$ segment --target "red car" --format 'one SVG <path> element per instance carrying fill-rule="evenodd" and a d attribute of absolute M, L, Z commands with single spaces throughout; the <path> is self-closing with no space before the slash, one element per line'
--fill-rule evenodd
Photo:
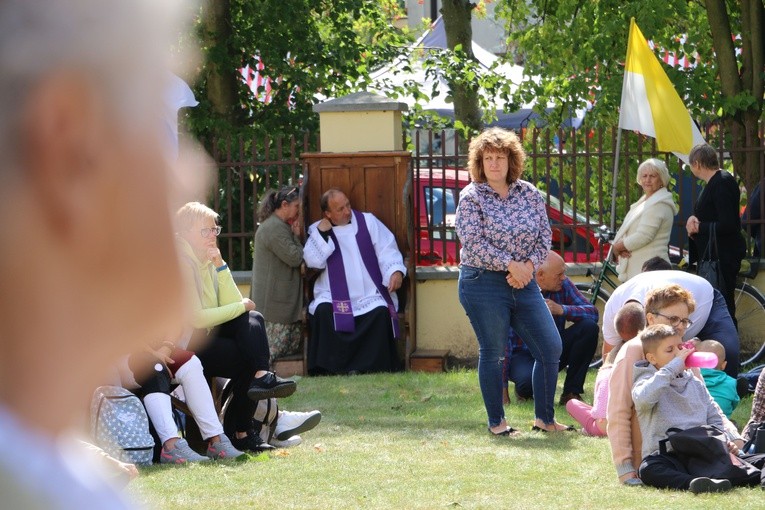
<path fill-rule="evenodd" d="M 426 169 L 419 169 L 415 192 L 415 217 L 419 219 L 415 229 L 420 233 L 417 242 L 418 265 L 422 266 L 446 264 L 453 265 L 458 261 L 455 215 L 460 191 L 470 182 L 468 171 L 464 169 Z M 601 253 L 597 239 L 593 232 L 599 224 L 588 220 L 580 214 L 575 215 L 573 209 L 567 204 L 560 204 L 558 198 L 540 190 L 547 206 L 547 214 L 552 227 L 552 235 L 553 249 L 562 255 L 567 262 L 598 262 L 607 252 L 609 246 L 604 246 Z M 574 226 L 574 216 L 577 220 Z"/>

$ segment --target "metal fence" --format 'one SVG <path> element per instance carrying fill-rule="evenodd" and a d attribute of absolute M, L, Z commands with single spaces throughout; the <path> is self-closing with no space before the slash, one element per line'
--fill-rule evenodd
<path fill-rule="evenodd" d="M 616 130 L 583 127 L 575 130 L 527 129 L 520 132 L 528 157 L 522 178 L 535 184 L 544 198 L 553 234 L 553 246 L 568 262 L 594 262 L 602 260 L 604 253 L 593 233 L 602 225 L 611 226 L 612 186 L 617 139 Z M 419 130 L 413 136 L 414 150 L 413 167 L 415 187 L 415 231 L 418 265 L 459 264 L 459 244 L 454 227 L 454 218 L 459 192 L 468 182 L 466 145 L 455 132 L 446 130 L 435 131 Z M 671 175 L 670 190 L 674 192 L 680 211 L 676 217 L 670 240 L 670 257 L 677 263 L 687 247 L 686 222 L 702 186 L 674 154 L 657 151 L 654 139 L 630 132 L 623 132 L 617 174 L 615 228 L 619 227 L 630 206 L 643 194 L 636 181 L 637 167 L 645 158 L 654 157 L 665 160 Z M 754 154 L 759 160 L 759 181 L 765 177 L 765 144 L 732 150 L 727 142 L 729 137 L 722 129 L 706 130 L 706 139 L 717 148 L 724 167 L 732 169 L 731 157 L 737 152 Z M 765 238 L 765 226 L 761 221 L 744 221 L 745 230 L 761 232 L 760 239 Z M 747 195 L 743 176 L 738 176 L 742 185 L 742 208 L 746 203 Z M 765 213 L 765 195 L 760 200 L 759 209 Z"/>
<path fill-rule="evenodd" d="M 520 132 L 528 156 L 523 177 L 538 187 L 545 201 L 553 234 L 553 246 L 568 262 L 597 262 L 605 255 L 593 235 L 600 225 L 611 225 L 611 186 L 617 137 L 615 130 L 583 127 L 575 130 L 525 129 Z M 300 153 L 320 150 L 318 135 L 306 133 L 301 136 L 256 139 L 239 137 L 214 139 L 205 144 L 218 166 L 208 204 L 221 214 L 222 231 L 220 244 L 224 257 L 234 270 L 250 270 L 252 265 L 252 243 L 257 226 L 257 210 L 260 199 L 267 190 L 285 184 L 299 184 L 304 173 Z M 466 163 L 465 142 L 452 130 L 418 130 L 412 133 L 413 157 L 412 161 L 414 206 L 412 212 L 418 265 L 451 265 L 459 263 L 459 244 L 453 224 L 460 191 L 469 181 Z M 651 156 L 666 161 L 672 177 L 670 188 L 675 194 L 680 211 L 676 217 L 670 240 L 670 256 L 677 261 L 687 246 L 685 223 L 702 186 L 674 155 L 657 151 L 654 139 L 629 132 L 623 132 L 617 179 L 615 227 L 619 226 L 630 205 L 640 197 L 642 190 L 635 180 L 638 164 Z M 722 129 L 706 129 L 706 139 L 718 149 L 725 168 L 732 168 L 729 138 Z M 765 144 L 736 150 L 756 155 L 759 160 L 759 180 L 765 179 Z M 760 239 L 765 238 L 765 223 L 744 221 L 745 229 L 761 232 Z M 759 210 L 765 214 L 765 193 L 760 199 Z M 747 199 L 746 189 L 742 186 L 742 208 Z"/>
<path fill-rule="evenodd" d="M 204 143 L 217 165 L 208 204 L 221 215 L 222 232 L 219 239 L 219 245 L 225 259 L 233 270 L 250 270 L 252 266 L 252 245 L 257 226 L 257 210 L 261 197 L 270 189 L 289 184 L 299 185 L 303 175 L 303 165 L 299 154 L 319 149 L 318 137 L 305 132 L 301 137 L 252 138 L 232 137 L 212 139 Z"/>

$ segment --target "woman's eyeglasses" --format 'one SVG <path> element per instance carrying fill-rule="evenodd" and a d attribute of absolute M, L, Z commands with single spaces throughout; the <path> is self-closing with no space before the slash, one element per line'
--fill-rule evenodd
<path fill-rule="evenodd" d="M 203 228 L 200 231 L 200 233 L 203 238 L 207 238 L 211 236 L 211 235 L 215 236 L 219 236 L 222 230 L 222 226 L 215 226 L 217 227 Z"/>
<path fill-rule="evenodd" d="M 659 312 L 653 311 L 652 314 L 663 317 L 663 318 L 667 319 L 672 327 L 676 327 L 681 324 L 687 329 L 694 323 L 690 319 L 678 317 L 679 316 L 668 316 Z"/>

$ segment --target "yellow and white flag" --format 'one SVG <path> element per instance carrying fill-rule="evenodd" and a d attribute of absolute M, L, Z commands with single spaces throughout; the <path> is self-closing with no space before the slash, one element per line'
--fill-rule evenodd
<path fill-rule="evenodd" d="M 632 17 L 630 27 L 621 102 L 619 128 L 637 131 L 645 135 L 656 138 L 658 150 L 672 152 L 688 164 L 688 154 L 694 145 L 705 142 L 684 104 L 636 23 Z"/>

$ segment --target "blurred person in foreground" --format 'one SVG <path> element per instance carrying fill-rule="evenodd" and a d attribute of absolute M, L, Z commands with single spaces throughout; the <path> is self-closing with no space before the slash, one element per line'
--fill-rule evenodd
<path fill-rule="evenodd" d="M 70 436 L 94 389 L 123 353 L 138 349 L 157 332 L 183 319 L 181 284 L 170 211 L 188 198 L 174 195 L 188 184 L 175 181 L 166 157 L 161 119 L 163 92 L 170 69 L 168 55 L 156 48 L 169 48 L 176 33 L 168 23 L 182 18 L 170 2 L 98 0 L 0 0 L 0 208 L 8 220 L 0 257 L 0 311 L 0 433 L 6 441 L 0 455 L 0 491 L 3 509 L 112 509 L 130 507 L 88 462 L 88 452 Z"/>

